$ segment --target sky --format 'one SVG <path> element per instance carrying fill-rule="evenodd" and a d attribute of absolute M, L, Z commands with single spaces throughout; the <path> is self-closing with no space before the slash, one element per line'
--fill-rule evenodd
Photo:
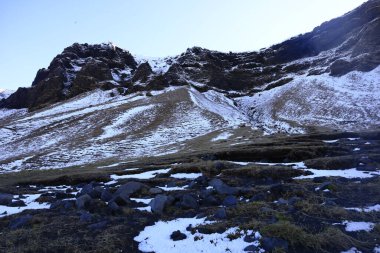
<path fill-rule="evenodd" d="M 361 0 L 193 0 L 189 1 L 173 0 L 68 0 L 62 1 L 40 0 L 0 0 L 0 88 L 15 90 L 19 87 L 30 87 L 38 69 L 48 66 L 54 57 L 75 42 L 92 44 L 106 42 L 111 42 L 124 49 L 141 56 L 162 57 L 180 54 L 188 48 L 195 46 L 226 52 L 252 51 L 278 43 L 296 35 L 310 31 L 323 22 L 342 15 L 355 8 L 365 1 Z"/>

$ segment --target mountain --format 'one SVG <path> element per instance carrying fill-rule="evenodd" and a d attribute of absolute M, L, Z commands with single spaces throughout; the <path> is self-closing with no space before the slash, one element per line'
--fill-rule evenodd
<path fill-rule="evenodd" d="M 0 252 L 304 252 L 379 252 L 380 224 L 380 55 L 380 0 L 371 0 L 343 16 L 324 23 L 312 31 L 256 52 L 226 53 L 195 47 L 177 56 L 162 58 L 139 57 L 110 43 L 95 45 L 74 43 L 54 58 L 48 67 L 38 71 L 30 88 L 20 88 L 0 101 Z"/>
<path fill-rule="evenodd" d="M 91 161 L 123 156 L 131 158 L 147 154 L 158 155 L 189 150 L 190 141 L 199 140 L 209 144 L 218 133 L 224 136 L 234 135 L 289 133 L 306 133 L 318 130 L 351 130 L 376 129 L 380 123 L 380 66 L 380 29 L 379 1 L 369 1 L 343 16 L 324 23 L 310 32 L 257 52 L 225 53 L 194 47 L 177 56 L 160 59 L 146 59 L 134 56 L 130 53 L 111 44 L 92 45 L 75 43 L 53 59 L 48 68 L 39 70 L 31 87 L 19 89 L 7 98 L 0 101 L 2 116 L 0 120 L 0 134 L 2 170 L 12 169 L 16 163 L 21 168 L 52 168 L 83 164 Z"/>

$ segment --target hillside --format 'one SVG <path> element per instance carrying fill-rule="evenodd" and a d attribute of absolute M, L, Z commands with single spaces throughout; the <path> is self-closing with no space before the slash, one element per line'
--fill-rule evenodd
<path fill-rule="evenodd" d="M 162 58 L 143 58 L 109 43 L 95 45 L 74 43 L 54 58 L 47 68 L 39 69 L 30 87 L 20 88 L 14 92 L 0 90 L 0 237 L 0 252 L 7 252 L 277 252 L 304 253 L 327 252 L 380 252 L 380 0 L 370 0 L 347 14 L 324 23 L 309 32 L 256 52 L 227 53 L 194 47 L 177 56 Z"/>

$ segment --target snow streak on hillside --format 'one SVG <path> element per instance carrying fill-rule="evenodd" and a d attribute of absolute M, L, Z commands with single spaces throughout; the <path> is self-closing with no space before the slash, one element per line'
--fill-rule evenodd
<path fill-rule="evenodd" d="M 252 96 L 247 96 L 236 99 L 239 105 L 250 117 L 252 123 L 263 128 L 268 133 L 282 132 L 297 133 L 303 132 L 305 127 L 310 126 L 322 126 L 336 129 L 355 130 L 364 129 L 380 125 L 380 66 L 370 72 L 363 72 L 353 71 L 341 77 L 332 77 L 327 74 L 316 76 L 299 76 L 294 78 L 294 80 L 282 86 L 266 91 L 260 92 Z"/>
<path fill-rule="evenodd" d="M 187 142 L 201 136 L 210 143 L 206 146 L 217 144 L 219 140 L 233 141 L 234 131 L 243 125 L 262 130 L 265 135 L 279 132 L 292 133 L 303 133 L 310 127 L 326 127 L 335 129 L 356 130 L 380 126 L 380 82 L 380 66 L 370 72 L 353 72 L 341 77 L 332 77 L 326 74 L 315 76 L 294 76 L 292 81 L 282 86 L 258 93 L 253 96 L 244 96 L 231 99 L 228 95 L 212 90 L 202 93 L 188 86 L 170 87 L 164 90 L 151 92 L 152 96 L 140 92 L 122 96 L 116 90 L 106 91 L 96 90 L 73 98 L 38 111 L 29 113 L 25 110 L 0 110 L 0 172 L 28 169 L 38 169 L 59 168 L 96 162 L 103 159 L 112 158 L 118 160 L 120 156 L 125 160 L 146 156 L 155 156 L 179 152 L 186 149 Z M 236 145 L 230 143 L 223 145 Z"/>
<path fill-rule="evenodd" d="M 137 93 L 126 96 L 116 95 L 116 91 L 106 91 L 97 90 L 33 113 L 28 113 L 23 110 L 3 110 L 1 123 L 4 127 L 0 129 L 0 167 L 2 172 L 24 169 L 38 169 L 57 168 L 85 164 L 112 157 L 134 158 L 133 157 L 161 155 L 180 151 L 182 147 L 181 143 L 216 130 L 234 126 L 243 122 L 244 118 L 230 100 L 216 92 L 210 92 L 203 94 L 193 89 L 183 87 L 171 88 L 165 90 L 152 92 L 152 97 Z M 4 116 L 12 113 L 12 120 L 8 121 Z"/>

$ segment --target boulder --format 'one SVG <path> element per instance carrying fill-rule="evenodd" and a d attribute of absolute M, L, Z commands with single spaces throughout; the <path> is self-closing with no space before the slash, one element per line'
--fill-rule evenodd
<path fill-rule="evenodd" d="M 116 212 L 120 210 L 120 208 L 118 204 L 112 201 L 108 203 L 108 209 L 112 212 Z"/>
<path fill-rule="evenodd" d="M 175 231 L 171 234 L 170 238 L 174 241 L 177 241 L 186 239 L 187 237 L 186 235 L 182 233 L 178 230 L 176 231 Z"/>
<path fill-rule="evenodd" d="M 21 200 L 17 200 L 12 202 L 7 206 L 15 207 L 19 207 L 26 206 L 25 202 Z"/>
<path fill-rule="evenodd" d="M 144 184 L 137 182 L 132 181 L 120 186 L 118 190 L 116 191 L 114 195 L 118 195 L 122 193 L 128 195 L 128 196 L 133 194 L 139 191 L 144 187 L 146 187 Z"/>
<path fill-rule="evenodd" d="M 88 194 L 92 191 L 94 187 L 94 183 L 92 181 L 91 183 L 84 185 L 78 195 L 81 196 L 87 194 Z"/>
<path fill-rule="evenodd" d="M 232 195 L 230 195 L 226 197 L 223 201 L 223 205 L 228 207 L 231 206 L 236 206 L 238 201 L 236 197 Z"/>
<path fill-rule="evenodd" d="M 8 205 L 12 203 L 13 195 L 11 194 L 4 193 L 0 193 L 0 205 Z"/>
<path fill-rule="evenodd" d="M 315 191 L 322 191 L 326 189 L 333 184 L 331 183 L 333 182 L 328 181 L 326 182 L 324 182 L 317 187 L 316 186 Z"/>
<path fill-rule="evenodd" d="M 122 192 L 118 194 L 114 194 L 114 196 L 112 200 L 110 200 L 116 203 L 120 206 L 123 206 L 131 203 L 131 201 L 129 197 L 131 195 L 127 192 Z"/>
<path fill-rule="evenodd" d="M 168 200 L 168 196 L 159 194 L 161 195 L 157 195 L 150 203 L 149 206 L 150 206 L 153 213 L 155 213 L 162 214 Z"/>
<path fill-rule="evenodd" d="M 259 252 L 259 250 L 257 246 L 253 245 L 250 245 L 244 248 L 244 251 L 251 252 Z"/>
<path fill-rule="evenodd" d="M 92 198 L 87 194 L 81 196 L 76 199 L 76 205 L 78 209 L 84 209 L 90 205 L 92 201 Z"/>
<path fill-rule="evenodd" d="M 100 199 L 106 202 L 110 201 L 111 200 L 113 196 L 108 189 L 103 189 L 101 193 Z"/>
<path fill-rule="evenodd" d="M 238 193 L 238 189 L 234 187 L 229 186 L 222 181 L 223 180 L 217 179 L 213 179 L 209 182 L 209 186 L 215 187 L 213 188 L 220 194 L 229 195 L 233 195 L 237 193 Z"/>
<path fill-rule="evenodd" d="M 199 205 L 195 197 L 190 194 L 184 194 L 180 203 L 181 207 L 187 209 L 198 209 L 199 207 Z"/>
<path fill-rule="evenodd" d="M 150 188 L 149 193 L 152 194 L 160 194 L 164 191 L 162 189 L 155 187 L 154 188 Z"/>

